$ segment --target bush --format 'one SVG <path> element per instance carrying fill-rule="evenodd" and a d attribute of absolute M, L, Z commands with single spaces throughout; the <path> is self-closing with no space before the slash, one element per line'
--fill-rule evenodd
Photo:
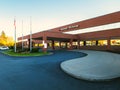
<path fill-rule="evenodd" d="M 17 48 L 17 52 L 19 53 L 26 52 L 30 52 L 30 49 L 28 48 L 24 48 L 22 51 L 22 48 Z M 39 52 L 39 48 L 32 48 L 31 54 L 33 52 L 34 53 L 35 52 Z M 13 48 L 13 50 L 14 50 L 14 49 Z"/>
<path fill-rule="evenodd" d="M 23 52 L 27 52 L 30 51 L 29 48 L 23 48 Z"/>
<path fill-rule="evenodd" d="M 17 48 L 17 52 L 19 53 L 24 52 L 29 52 L 29 48 L 24 48 L 22 51 L 22 48 Z"/>
<path fill-rule="evenodd" d="M 14 49 L 14 46 L 10 46 L 9 49 Z"/>

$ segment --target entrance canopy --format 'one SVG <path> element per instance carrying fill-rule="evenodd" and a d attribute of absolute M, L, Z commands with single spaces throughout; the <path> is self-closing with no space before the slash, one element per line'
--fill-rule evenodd
<path fill-rule="evenodd" d="M 65 33 L 58 32 L 48 31 L 45 31 L 41 32 L 32 34 L 32 39 L 35 40 L 39 40 L 44 41 L 43 46 L 44 44 L 43 49 L 43 51 L 46 51 L 47 50 L 46 46 L 47 47 L 46 45 L 49 43 L 47 41 L 51 40 L 52 42 L 52 47 L 54 50 L 54 41 L 64 42 L 68 43 L 67 42 L 71 43 L 70 44 L 70 47 L 68 48 L 72 49 L 73 45 L 72 47 L 72 42 L 75 41 L 79 40 L 78 39 L 77 35 L 63 34 Z M 28 39 L 29 44 L 30 42 L 30 35 L 26 35 L 25 37 L 24 35 L 24 39 Z M 21 37 L 19 38 L 18 39 L 18 40 L 22 40 L 22 37 Z M 67 45 L 66 43 L 66 48 L 67 46 Z"/>
<path fill-rule="evenodd" d="M 43 40 L 44 36 L 45 38 L 46 36 L 47 40 L 54 40 L 63 41 L 67 41 L 71 39 L 76 40 L 77 40 L 78 37 L 74 35 L 65 34 L 58 32 L 46 31 L 41 32 L 32 34 L 32 39 L 41 40 Z M 30 35 L 26 35 L 25 37 L 24 35 L 24 39 L 30 39 Z M 22 40 L 22 37 L 21 37 L 19 38 L 18 39 L 18 40 Z"/>

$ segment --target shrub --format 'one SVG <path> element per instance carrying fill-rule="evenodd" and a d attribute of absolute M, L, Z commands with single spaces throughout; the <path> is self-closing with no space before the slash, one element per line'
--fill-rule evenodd
<path fill-rule="evenodd" d="M 9 49 L 14 49 L 14 46 L 10 46 Z"/>
<path fill-rule="evenodd" d="M 24 48 L 22 51 L 22 48 L 17 48 L 17 52 L 19 53 L 24 52 L 29 52 L 29 48 Z"/>

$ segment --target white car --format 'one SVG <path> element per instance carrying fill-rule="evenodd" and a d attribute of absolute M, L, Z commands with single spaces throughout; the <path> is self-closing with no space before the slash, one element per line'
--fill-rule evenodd
<path fill-rule="evenodd" d="M 0 50 L 7 50 L 10 49 L 6 46 L 2 46 L 1 45 Z"/>

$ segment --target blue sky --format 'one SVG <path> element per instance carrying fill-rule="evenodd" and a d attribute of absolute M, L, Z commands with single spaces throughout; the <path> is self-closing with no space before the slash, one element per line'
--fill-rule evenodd
<path fill-rule="evenodd" d="M 14 36 L 14 29 L 13 25 L 14 17 L 16 17 L 17 33 L 17 37 L 20 36 L 21 36 L 21 23 L 23 19 L 24 25 L 24 35 L 29 34 L 29 19 L 31 15 L 33 24 L 32 28 L 33 33 L 38 32 L 42 30 L 45 30 L 60 26 L 75 22 L 80 21 L 98 16 L 114 12 L 119 11 L 120 11 L 120 0 L 0 0 L 0 33 L 3 29 L 5 31 L 7 35 L 12 36 Z"/>

